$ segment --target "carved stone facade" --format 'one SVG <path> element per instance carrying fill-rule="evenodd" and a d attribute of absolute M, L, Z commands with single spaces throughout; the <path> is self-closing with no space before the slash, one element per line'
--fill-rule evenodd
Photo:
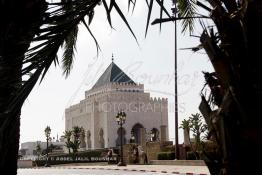
<path fill-rule="evenodd" d="M 168 139 L 168 102 L 166 98 L 151 98 L 150 93 L 144 92 L 144 84 L 137 84 L 132 80 L 113 62 L 112 62 L 93 87 L 93 88 L 85 92 L 85 99 L 80 101 L 80 103 L 71 106 L 65 110 L 65 126 L 66 130 L 70 130 L 75 126 L 83 127 L 85 131 L 85 145 L 86 149 L 102 148 L 107 147 L 113 147 L 118 145 L 120 141 L 120 136 L 121 132 L 115 120 L 115 117 L 118 111 L 122 110 L 127 114 L 126 122 L 123 126 L 123 143 L 128 143 L 131 137 L 131 130 L 134 130 L 135 142 L 141 144 L 142 144 L 146 138 L 145 133 L 149 133 L 153 128 L 156 133 L 156 140 L 164 141 Z"/>

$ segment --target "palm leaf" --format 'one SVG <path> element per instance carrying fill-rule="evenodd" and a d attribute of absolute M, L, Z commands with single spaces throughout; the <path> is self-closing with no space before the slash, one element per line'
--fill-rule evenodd
<path fill-rule="evenodd" d="M 107 19 L 109 23 L 109 24 L 111 27 L 112 29 L 112 25 L 111 18 L 110 11 L 106 2 L 106 0 L 102 0 L 102 2 L 104 6 L 105 10 L 107 14 Z"/>
<path fill-rule="evenodd" d="M 179 10 L 179 16 L 182 17 L 186 17 L 186 19 L 182 21 L 182 32 L 185 32 L 187 29 L 190 33 L 191 34 L 193 32 L 194 28 L 194 18 L 190 18 L 192 17 L 196 14 L 197 10 L 196 9 L 196 0 L 177 0 L 178 4 L 177 6 Z"/>
<path fill-rule="evenodd" d="M 153 6 L 153 1 L 155 0 L 150 0 L 148 10 L 147 22 L 146 25 L 145 36 L 146 38 L 147 33 L 150 20 L 152 10 Z"/>
<path fill-rule="evenodd" d="M 20 108 L 32 89 L 39 79 L 42 81 L 53 62 L 56 66 L 58 63 L 57 51 L 62 47 L 64 48 L 64 52 L 62 60 L 64 73 L 67 77 L 72 69 L 76 40 L 78 31 L 77 26 L 82 22 L 83 22 L 88 31 L 93 38 L 99 50 L 99 46 L 88 25 L 84 21 L 85 17 L 89 15 L 89 24 L 91 23 L 94 15 L 93 11 L 96 6 L 100 4 L 101 0 L 74 0 L 70 1 L 64 1 L 60 3 L 49 3 L 48 8 L 45 13 L 45 18 L 41 21 L 42 25 L 38 31 L 38 33 L 33 40 L 35 45 L 28 50 L 23 61 L 22 77 L 30 75 L 27 79 L 25 79 L 22 86 L 18 92 L 16 97 L 11 97 L 8 108 L 15 112 Z M 122 19 L 137 42 L 137 39 L 129 24 L 115 0 L 110 0 L 109 8 L 106 0 L 102 0 L 107 16 L 108 22 L 112 28 L 111 15 L 112 10 L 114 7 L 121 19 Z M 163 6 L 163 0 L 156 0 L 162 9 L 162 11 L 168 14 L 167 10 Z M 153 5 L 151 5 L 149 9 L 148 21 L 150 20 L 150 16 Z M 134 8 L 136 4 L 136 0 L 132 0 L 133 6 Z M 145 2 L 149 5 L 148 1 Z M 153 4 L 153 1 L 149 2 Z M 148 23 L 147 28 L 148 30 Z"/>
<path fill-rule="evenodd" d="M 90 29 L 86 23 L 85 20 L 82 20 L 83 23 L 87 29 L 89 33 L 95 42 L 97 50 L 97 55 L 99 53 L 100 47 L 95 37 Z"/>
<path fill-rule="evenodd" d="M 77 26 L 73 26 L 75 27 L 70 31 L 65 40 L 64 48 L 65 50 L 62 59 L 62 66 L 64 71 L 63 72 L 66 76 L 67 77 L 72 69 L 74 56 L 74 51 L 76 48 L 76 43 L 78 31 L 78 27 Z"/>
<path fill-rule="evenodd" d="M 125 23 L 127 26 L 129 30 L 132 34 L 136 41 L 138 43 L 137 39 L 135 35 L 128 22 L 122 12 L 118 5 L 114 2 L 113 5 L 116 10 L 117 11 L 119 15 Z"/>
<path fill-rule="evenodd" d="M 163 16 L 163 10 L 164 9 L 160 8 L 160 20 L 162 20 Z M 162 23 L 160 23 L 159 27 L 160 33 L 161 31 Z M 160 0 L 162 7 L 164 3 L 164 0 Z"/>
<path fill-rule="evenodd" d="M 132 14 L 134 11 L 136 3 L 136 0 L 134 0 L 133 5 Z"/>

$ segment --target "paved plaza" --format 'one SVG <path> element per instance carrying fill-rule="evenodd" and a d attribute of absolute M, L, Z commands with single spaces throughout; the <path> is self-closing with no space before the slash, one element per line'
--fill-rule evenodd
<path fill-rule="evenodd" d="M 18 175 L 105 175 L 103 174 L 112 175 L 153 175 L 164 174 L 168 175 L 173 174 L 178 174 L 182 175 L 186 174 L 203 175 L 210 175 L 208 168 L 205 166 L 189 166 L 167 165 L 129 165 L 121 167 L 114 165 L 76 165 L 73 164 L 69 165 L 65 165 L 53 166 L 49 168 L 44 168 L 42 167 L 30 169 L 19 169 L 18 171 Z"/>

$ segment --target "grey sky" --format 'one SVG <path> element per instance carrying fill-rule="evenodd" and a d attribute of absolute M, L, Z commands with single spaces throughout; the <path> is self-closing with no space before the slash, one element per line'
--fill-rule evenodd
<path fill-rule="evenodd" d="M 170 137 L 173 141 L 174 135 L 174 23 L 169 23 L 162 25 L 162 32 L 159 34 L 159 26 L 150 26 L 146 40 L 144 37 L 146 18 L 146 7 L 144 1 L 137 1 L 138 3 L 133 15 L 124 11 L 140 43 L 139 47 L 125 25 L 117 15 L 113 15 L 113 25 L 115 30 L 111 29 L 107 23 L 105 13 L 102 7 L 98 7 L 95 12 L 96 13 L 91 28 L 101 47 L 102 52 L 96 58 L 96 49 L 95 44 L 84 27 L 80 27 L 80 31 L 77 44 L 77 50 L 73 70 L 68 78 L 63 77 L 61 68 L 52 66 L 49 71 L 43 82 L 35 87 L 22 108 L 21 125 L 21 142 L 41 140 L 44 141 L 44 129 L 48 124 L 51 128 L 51 133 L 52 137 L 60 136 L 64 130 L 64 109 L 69 106 L 78 102 L 84 98 L 84 92 L 93 86 L 96 81 L 110 63 L 112 54 L 114 53 L 115 63 L 131 77 L 135 82 L 144 84 L 146 91 L 150 92 L 152 97 L 164 97 L 169 99 L 169 127 Z M 178 50 L 178 92 L 179 122 L 197 112 L 200 99 L 199 93 L 204 83 L 201 71 L 212 71 L 211 64 L 202 49 L 199 53 L 193 53 L 188 50 Z M 179 22 L 178 25 L 178 49 L 188 47 L 199 45 L 199 38 L 188 37 L 188 33 L 182 35 Z M 158 17 L 159 10 L 155 8 L 152 19 Z M 119 3 L 125 8 L 127 4 L 126 1 L 120 0 Z M 201 30 L 196 30 L 196 35 L 200 35 Z M 182 142 L 182 131 L 180 131 L 180 142 Z"/>

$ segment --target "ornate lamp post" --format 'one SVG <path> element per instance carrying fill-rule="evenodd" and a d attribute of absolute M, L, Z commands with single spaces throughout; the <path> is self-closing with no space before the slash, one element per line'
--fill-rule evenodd
<path fill-rule="evenodd" d="M 47 126 L 44 131 L 45 131 L 46 140 L 47 142 L 47 146 L 46 150 L 47 154 L 45 167 L 50 167 L 49 161 L 48 150 L 48 144 L 50 139 L 51 129 L 49 126 Z"/>
<path fill-rule="evenodd" d="M 116 120 L 118 125 L 120 125 L 120 133 L 121 131 L 120 135 L 120 139 L 121 151 L 120 163 L 119 161 L 118 166 L 126 166 L 126 165 L 123 160 L 123 142 L 122 144 L 123 138 L 122 140 L 123 136 L 122 137 L 123 133 L 123 129 L 122 125 L 125 123 L 126 117 L 126 113 L 123 111 L 119 112 L 118 112 L 116 116 Z"/>
<path fill-rule="evenodd" d="M 174 62 L 175 80 L 175 155 L 176 159 L 179 159 L 179 150 L 178 133 L 178 103 L 177 80 L 177 22 L 176 20 L 174 21 L 175 25 L 175 51 Z M 177 16 L 177 2 L 176 0 L 172 0 L 173 4 L 172 8 L 173 17 L 176 18 Z"/>

